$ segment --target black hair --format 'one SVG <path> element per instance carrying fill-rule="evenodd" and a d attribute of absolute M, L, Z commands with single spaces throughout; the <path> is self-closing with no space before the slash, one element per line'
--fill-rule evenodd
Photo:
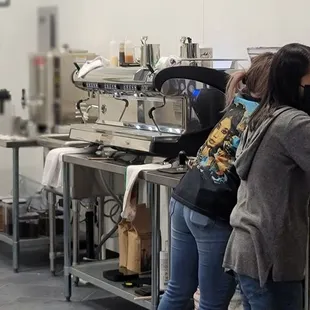
<path fill-rule="evenodd" d="M 268 82 L 267 92 L 262 99 L 261 103 L 250 119 L 249 125 L 250 130 L 256 130 L 264 120 L 272 115 L 275 110 L 282 106 L 289 106 L 295 108 L 300 109 L 300 85 L 302 77 L 308 73 L 310 68 L 310 47 L 297 43 L 294 43 L 283 46 L 274 56 L 271 65 Z"/>

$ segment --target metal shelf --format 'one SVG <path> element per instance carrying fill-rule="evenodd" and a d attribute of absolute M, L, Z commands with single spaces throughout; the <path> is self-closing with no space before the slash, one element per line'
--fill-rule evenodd
<path fill-rule="evenodd" d="M 141 306 L 147 309 L 151 309 L 151 302 L 144 300 L 134 300 L 134 297 L 137 297 L 133 291 L 136 289 L 124 288 L 120 282 L 113 282 L 108 280 L 103 277 L 103 272 L 105 271 L 118 269 L 118 259 L 108 259 L 110 260 L 99 262 L 82 264 L 70 268 L 70 273 L 75 276 L 98 287 L 114 294 L 129 301 Z"/>
<path fill-rule="evenodd" d="M 19 241 L 21 246 L 25 247 L 47 245 L 49 244 L 49 237 L 45 236 L 40 236 L 39 238 L 23 239 L 21 238 Z M 13 237 L 5 233 L 1 232 L 0 235 L 0 241 L 10 245 L 13 245 Z"/>

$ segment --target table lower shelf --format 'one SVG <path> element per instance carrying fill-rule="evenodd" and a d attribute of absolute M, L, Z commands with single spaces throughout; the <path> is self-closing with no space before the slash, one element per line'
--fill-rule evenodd
<path fill-rule="evenodd" d="M 135 289 L 125 288 L 121 285 L 123 283 L 110 281 L 103 277 L 103 272 L 109 270 L 113 270 L 118 269 L 118 259 L 110 259 L 110 260 L 99 262 L 82 264 L 70 268 L 70 273 L 75 276 L 95 286 L 105 290 L 114 294 L 129 301 L 141 306 L 147 309 L 151 309 L 151 302 L 144 300 L 134 300 L 135 297 L 137 297 L 134 292 Z"/>
<path fill-rule="evenodd" d="M 41 236 L 38 238 L 34 238 L 26 239 L 21 238 L 20 241 L 20 246 L 23 247 L 37 247 L 47 245 L 49 245 L 49 237 L 47 236 Z M 10 245 L 13 245 L 13 237 L 5 233 L 1 232 L 0 233 L 0 242 L 3 242 Z"/>

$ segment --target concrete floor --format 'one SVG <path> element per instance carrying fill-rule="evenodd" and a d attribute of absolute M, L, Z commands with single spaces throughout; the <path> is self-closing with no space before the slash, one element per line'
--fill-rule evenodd
<path fill-rule="evenodd" d="M 60 310 L 117 310 L 121 309 L 132 310 L 142 310 L 143 308 L 137 306 L 120 298 L 118 298 L 107 292 L 89 285 L 77 287 L 73 287 L 72 303 L 64 302 L 63 287 L 62 268 L 59 264 L 59 269 L 58 276 L 54 277 L 50 274 L 48 264 L 48 257 L 44 254 L 40 254 L 40 252 L 23 252 L 22 255 L 21 269 L 19 274 L 13 273 L 11 266 L 10 249 L 0 244 L 0 310 Z"/>
<path fill-rule="evenodd" d="M 71 302 L 66 302 L 63 293 L 62 260 L 59 261 L 57 276 L 52 276 L 49 270 L 47 249 L 41 249 L 41 251 L 22 251 L 20 273 L 16 274 L 12 271 L 11 248 L 5 245 L 0 243 L 0 310 L 77 310 L 118 310 L 122 309 L 131 310 L 142 310 L 144 309 L 132 303 L 117 297 L 108 292 L 96 288 L 90 285 L 86 285 L 80 284 L 79 287 L 73 287 Z M 242 310 L 239 299 L 236 295 L 231 304 L 228 310 Z"/>

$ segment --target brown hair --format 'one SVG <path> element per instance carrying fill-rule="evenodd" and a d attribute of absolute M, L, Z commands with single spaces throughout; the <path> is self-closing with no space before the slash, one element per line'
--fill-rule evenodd
<path fill-rule="evenodd" d="M 257 56 L 253 58 L 250 68 L 246 72 L 245 70 L 236 72 L 232 74 L 228 82 L 226 89 L 226 106 L 228 106 L 232 103 L 236 93 L 241 92 L 248 95 L 261 99 L 267 91 L 268 79 L 271 64 L 273 57 L 273 53 L 268 52 Z"/>

